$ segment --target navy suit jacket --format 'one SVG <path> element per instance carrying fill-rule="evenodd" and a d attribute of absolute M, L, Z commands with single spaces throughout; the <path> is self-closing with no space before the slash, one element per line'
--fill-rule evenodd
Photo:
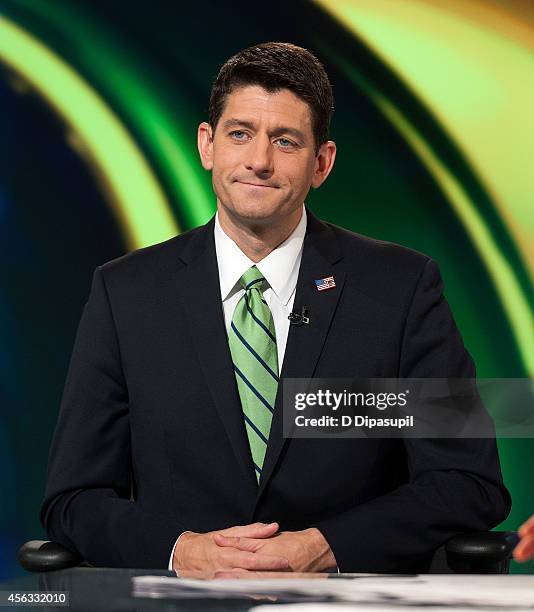
<path fill-rule="evenodd" d="M 185 530 L 204 532 L 257 521 L 279 521 L 282 531 L 317 527 L 329 542 L 341 571 L 390 572 L 427 571 L 433 551 L 458 531 L 490 529 L 506 517 L 511 503 L 503 483 L 494 439 L 283 439 L 280 384 L 262 476 L 258 488 L 250 453 L 224 323 L 213 232 L 214 218 L 209 223 L 163 243 L 127 255 L 97 268 L 78 331 L 49 462 L 49 475 L 40 518 L 51 538 L 78 552 L 93 565 L 165 569 L 176 537 Z M 476 373 L 444 298 L 439 270 L 431 259 L 410 249 L 364 237 L 316 219 L 308 210 L 308 223 L 293 309 L 309 308 L 310 324 L 290 327 L 281 377 L 472 377 Z M 314 280 L 334 275 L 336 288 L 318 292 Z"/>

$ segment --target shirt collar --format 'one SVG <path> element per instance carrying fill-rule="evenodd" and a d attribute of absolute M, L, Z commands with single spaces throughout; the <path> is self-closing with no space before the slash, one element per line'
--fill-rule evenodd
<path fill-rule="evenodd" d="M 302 249 L 307 223 L 305 207 L 303 205 L 301 218 L 296 228 L 287 239 L 256 265 L 280 300 L 286 306 L 296 286 L 302 253 Z M 219 272 L 221 295 L 223 302 L 232 294 L 240 289 L 238 282 L 244 272 L 255 264 L 246 256 L 232 239 L 225 234 L 220 225 L 217 212 L 215 219 L 214 230 L 215 246 Z"/>

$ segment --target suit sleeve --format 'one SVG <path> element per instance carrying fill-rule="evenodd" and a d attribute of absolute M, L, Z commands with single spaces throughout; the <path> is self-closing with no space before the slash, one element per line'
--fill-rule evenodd
<path fill-rule="evenodd" d="M 409 481 L 391 492 L 315 525 L 326 538 L 342 571 L 393 572 L 420 565 L 422 560 L 430 561 L 434 550 L 460 531 L 487 531 L 506 518 L 511 504 L 509 494 L 503 485 L 495 438 L 436 439 L 408 439 L 404 440 L 409 468 Z M 464 378 L 476 376 L 474 364 L 464 346 L 443 293 L 443 285 L 437 265 L 429 259 L 420 276 L 409 307 L 404 329 L 399 368 L 399 378 Z"/>
<path fill-rule="evenodd" d="M 79 325 L 49 459 L 47 484 L 41 512 L 41 521 L 50 538 L 77 552 L 91 564 L 110 567 L 167 568 L 169 554 L 178 534 L 186 530 L 174 517 L 168 516 L 164 509 L 143 507 L 132 498 L 133 482 L 127 384 L 122 370 L 119 344 L 101 269 L 96 269 L 91 291 Z"/>

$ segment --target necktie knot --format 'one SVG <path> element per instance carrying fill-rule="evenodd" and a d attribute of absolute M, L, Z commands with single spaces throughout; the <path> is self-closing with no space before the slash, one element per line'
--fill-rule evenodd
<path fill-rule="evenodd" d="M 242 287 L 247 291 L 250 289 L 255 288 L 259 289 L 261 292 L 265 289 L 267 285 L 267 281 L 258 268 L 255 265 L 250 268 L 243 274 L 239 280 Z"/>

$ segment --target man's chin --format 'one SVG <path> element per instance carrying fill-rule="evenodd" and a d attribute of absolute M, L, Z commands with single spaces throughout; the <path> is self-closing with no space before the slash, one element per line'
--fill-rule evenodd
<path fill-rule="evenodd" d="M 277 209 L 267 209 L 258 205 L 251 206 L 237 206 L 231 209 L 230 215 L 236 219 L 243 221 L 252 222 L 259 224 L 267 224 L 280 217 L 280 211 Z"/>

